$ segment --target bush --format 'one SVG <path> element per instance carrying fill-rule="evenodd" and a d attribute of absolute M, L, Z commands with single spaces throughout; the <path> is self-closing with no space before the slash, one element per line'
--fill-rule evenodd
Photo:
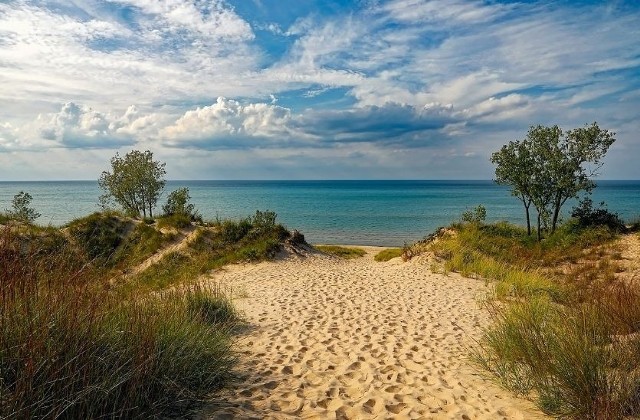
<path fill-rule="evenodd" d="M 8 218 L 20 221 L 24 223 L 32 223 L 42 215 L 34 209 L 29 207 L 33 197 L 28 193 L 21 191 L 17 194 L 13 196 L 12 203 L 12 210 L 6 210 L 6 215 Z"/>
<path fill-rule="evenodd" d="M 462 222 L 475 224 L 479 224 L 485 221 L 486 217 L 486 209 L 483 205 L 479 205 L 471 211 L 466 211 L 461 215 Z"/>
<path fill-rule="evenodd" d="M 167 202 L 163 207 L 163 211 L 166 216 L 180 215 L 187 216 L 192 220 L 195 220 L 200 218 L 195 209 L 195 204 L 189 203 L 190 197 L 188 188 L 183 187 L 173 191 L 168 195 Z"/>
<path fill-rule="evenodd" d="M 625 230 L 624 222 L 621 220 L 617 213 L 612 213 L 607 210 L 604 202 L 601 202 L 599 208 L 593 208 L 593 203 L 591 199 L 586 197 L 580 201 L 578 206 L 573 208 L 572 211 L 571 216 L 577 220 L 578 226 L 583 228 L 588 227 L 605 226 L 614 231 L 621 232 Z"/>

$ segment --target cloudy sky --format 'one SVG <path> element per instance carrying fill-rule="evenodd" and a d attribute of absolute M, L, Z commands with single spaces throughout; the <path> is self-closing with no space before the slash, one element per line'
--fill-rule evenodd
<path fill-rule="evenodd" d="M 574 128 L 594 121 L 618 134 L 602 174 L 607 179 L 640 179 L 640 2 L 628 1 L 371 0 L 0 0 L 0 180 L 53 179 L 96 179 L 115 153 L 148 149 L 167 164 L 168 179 L 491 179 L 494 171 L 487 157 L 505 142 L 523 137 L 532 123 Z"/>

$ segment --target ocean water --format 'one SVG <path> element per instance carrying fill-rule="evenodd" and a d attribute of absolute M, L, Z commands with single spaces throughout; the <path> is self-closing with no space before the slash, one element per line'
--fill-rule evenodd
<path fill-rule="evenodd" d="M 518 224 L 525 224 L 521 202 L 510 195 L 509 190 L 490 181 L 168 181 L 165 191 L 188 186 L 193 202 L 205 219 L 243 217 L 253 214 L 257 209 L 276 211 L 279 221 L 289 228 L 300 230 L 310 243 L 324 243 L 398 246 L 420 239 L 438 227 L 447 225 L 460 218 L 462 212 L 481 204 L 486 207 L 488 221 L 506 220 Z M 100 192 L 96 181 L 48 181 L 44 182 L 0 182 L 0 211 L 9 208 L 13 195 L 20 191 L 29 192 L 33 197 L 32 207 L 42 214 L 36 223 L 58 225 L 98 210 L 97 202 Z M 617 212 L 626 220 L 640 217 L 640 181 L 600 181 L 593 195 L 594 204 L 604 200 L 611 211 Z M 572 203 L 566 203 L 565 214 L 572 208 Z"/>

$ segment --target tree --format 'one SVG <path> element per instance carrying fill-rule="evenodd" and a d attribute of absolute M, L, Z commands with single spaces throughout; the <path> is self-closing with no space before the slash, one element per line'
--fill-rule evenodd
<path fill-rule="evenodd" d="M 537 238 L 541 239 L 542 226 L 551 225 L 551 232 L 555 232 L 562 206 L 571 198 L 577 198 L 580 192 L 590 193 L 595 186 L 592 179 L 598 172 L 602 165 L 602 159 L 615 140 L 614 133 L 601 129 L 595 122 L 582 128 L 570 130 L 565 133 L 556 125 L 549 127 L 539 125 L 530 127 L 525 140 L 510 142 L 492 155 L 491 160 L 496 166 L 496 183 L 512 186 L 512 194 L 522 201 L 526 211 L 528 234 L 531 234 L 529 208 L 532 203 L 537 211 Z"/>
<path fill-rule="evenodd" d="M 165 185 L 164 175 L 166 174 L 165 163 L 154 161 L 152 152 L 148 151 L 142 152 L 134 150 L 121 157 L 117 153 L 111 160 L 112 172 L 103 171 L 99 179 L 99 186 L 106 192 L 101 198 L 102 202 L 113 199 L 130 215 L 148 217 L 153 217 L 153 211 Z"/>
<path fill-rule="evenodd" d="M 189 203 L 190 197 L 188 188 L 183 187 L 173 191 L 168 195 L 167 202 L 163 207 L 163 211 L 165 215 L 170 216 L 177 214 L 190 216 L 194 215 L 195 204 Z"/>
<path fill-rule="evenodd" d="M 531 190 L 532 186 L 531 177 L 529 173 L 521 168 L 533 167 L 532 157 L 528 146 L 525 142 L 513 141 L 502 147 L 500 151 L 493 153 L 490 161 L 496 165 L 495 173 L 496 177 L 495 182 L 502 185 L 508 185 L 512 186 L 511 194 L 523 202 L 525 210 L 527 229 L 527 234 L 531 236 L 530 208 L 532 201 L 532 197 Z"/>
<path fill-rule="evenodd" d="M 34 208 L 29 207 L 32 201 L 32 197 L 28 192 L 21 191 L 13 197 L 12 202 L 12 210 L 6 210 L 9 216 L 14 219 L 21 221 L 25 223 L 31 223 L 41 216 Z"/>

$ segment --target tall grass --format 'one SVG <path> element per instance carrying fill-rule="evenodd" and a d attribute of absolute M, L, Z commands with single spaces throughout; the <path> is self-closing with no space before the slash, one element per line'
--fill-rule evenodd
<path fill-rule="evenodd" d="M 38 244 L 5 227 L 0 234 L 0 418 L 61 418 L 152 417 L 183 409 L 223 384 L 228 377 L 234 361 L 230 331 L 234 317 L 227 299 L 219 290 L 185 289 L 156 297 L 130 295 L 126 301 L 107 290 L 98 272 L 77 259 L 77 253 L 68 247 L 59 248 L 56 252 L 43 252 Z"/>
<path fill-rule="evenodd" d="M 533 398 L 544 412 L 558 417 L 588 419 L 615 419 L 640 416 L 640 290 L 637 285 L 616 275 L 620 270 L 615 257 L 617 252 L 611 243 L 616 233 L 600 227 L 582 229 L 570 222 L 541 243 L 531 240 L 522 229 L 503 223 L 493 225 L 467 224 L 456 225 L 451 234 L 442 235 L 431 246 L 434 253 L 441 261 L 445 270 L 456 271 L 464 275 L 496 280 L 494 297 L 486 302 L 494 323 L 486 330 L 473 359 L 514 392 Z"/>

